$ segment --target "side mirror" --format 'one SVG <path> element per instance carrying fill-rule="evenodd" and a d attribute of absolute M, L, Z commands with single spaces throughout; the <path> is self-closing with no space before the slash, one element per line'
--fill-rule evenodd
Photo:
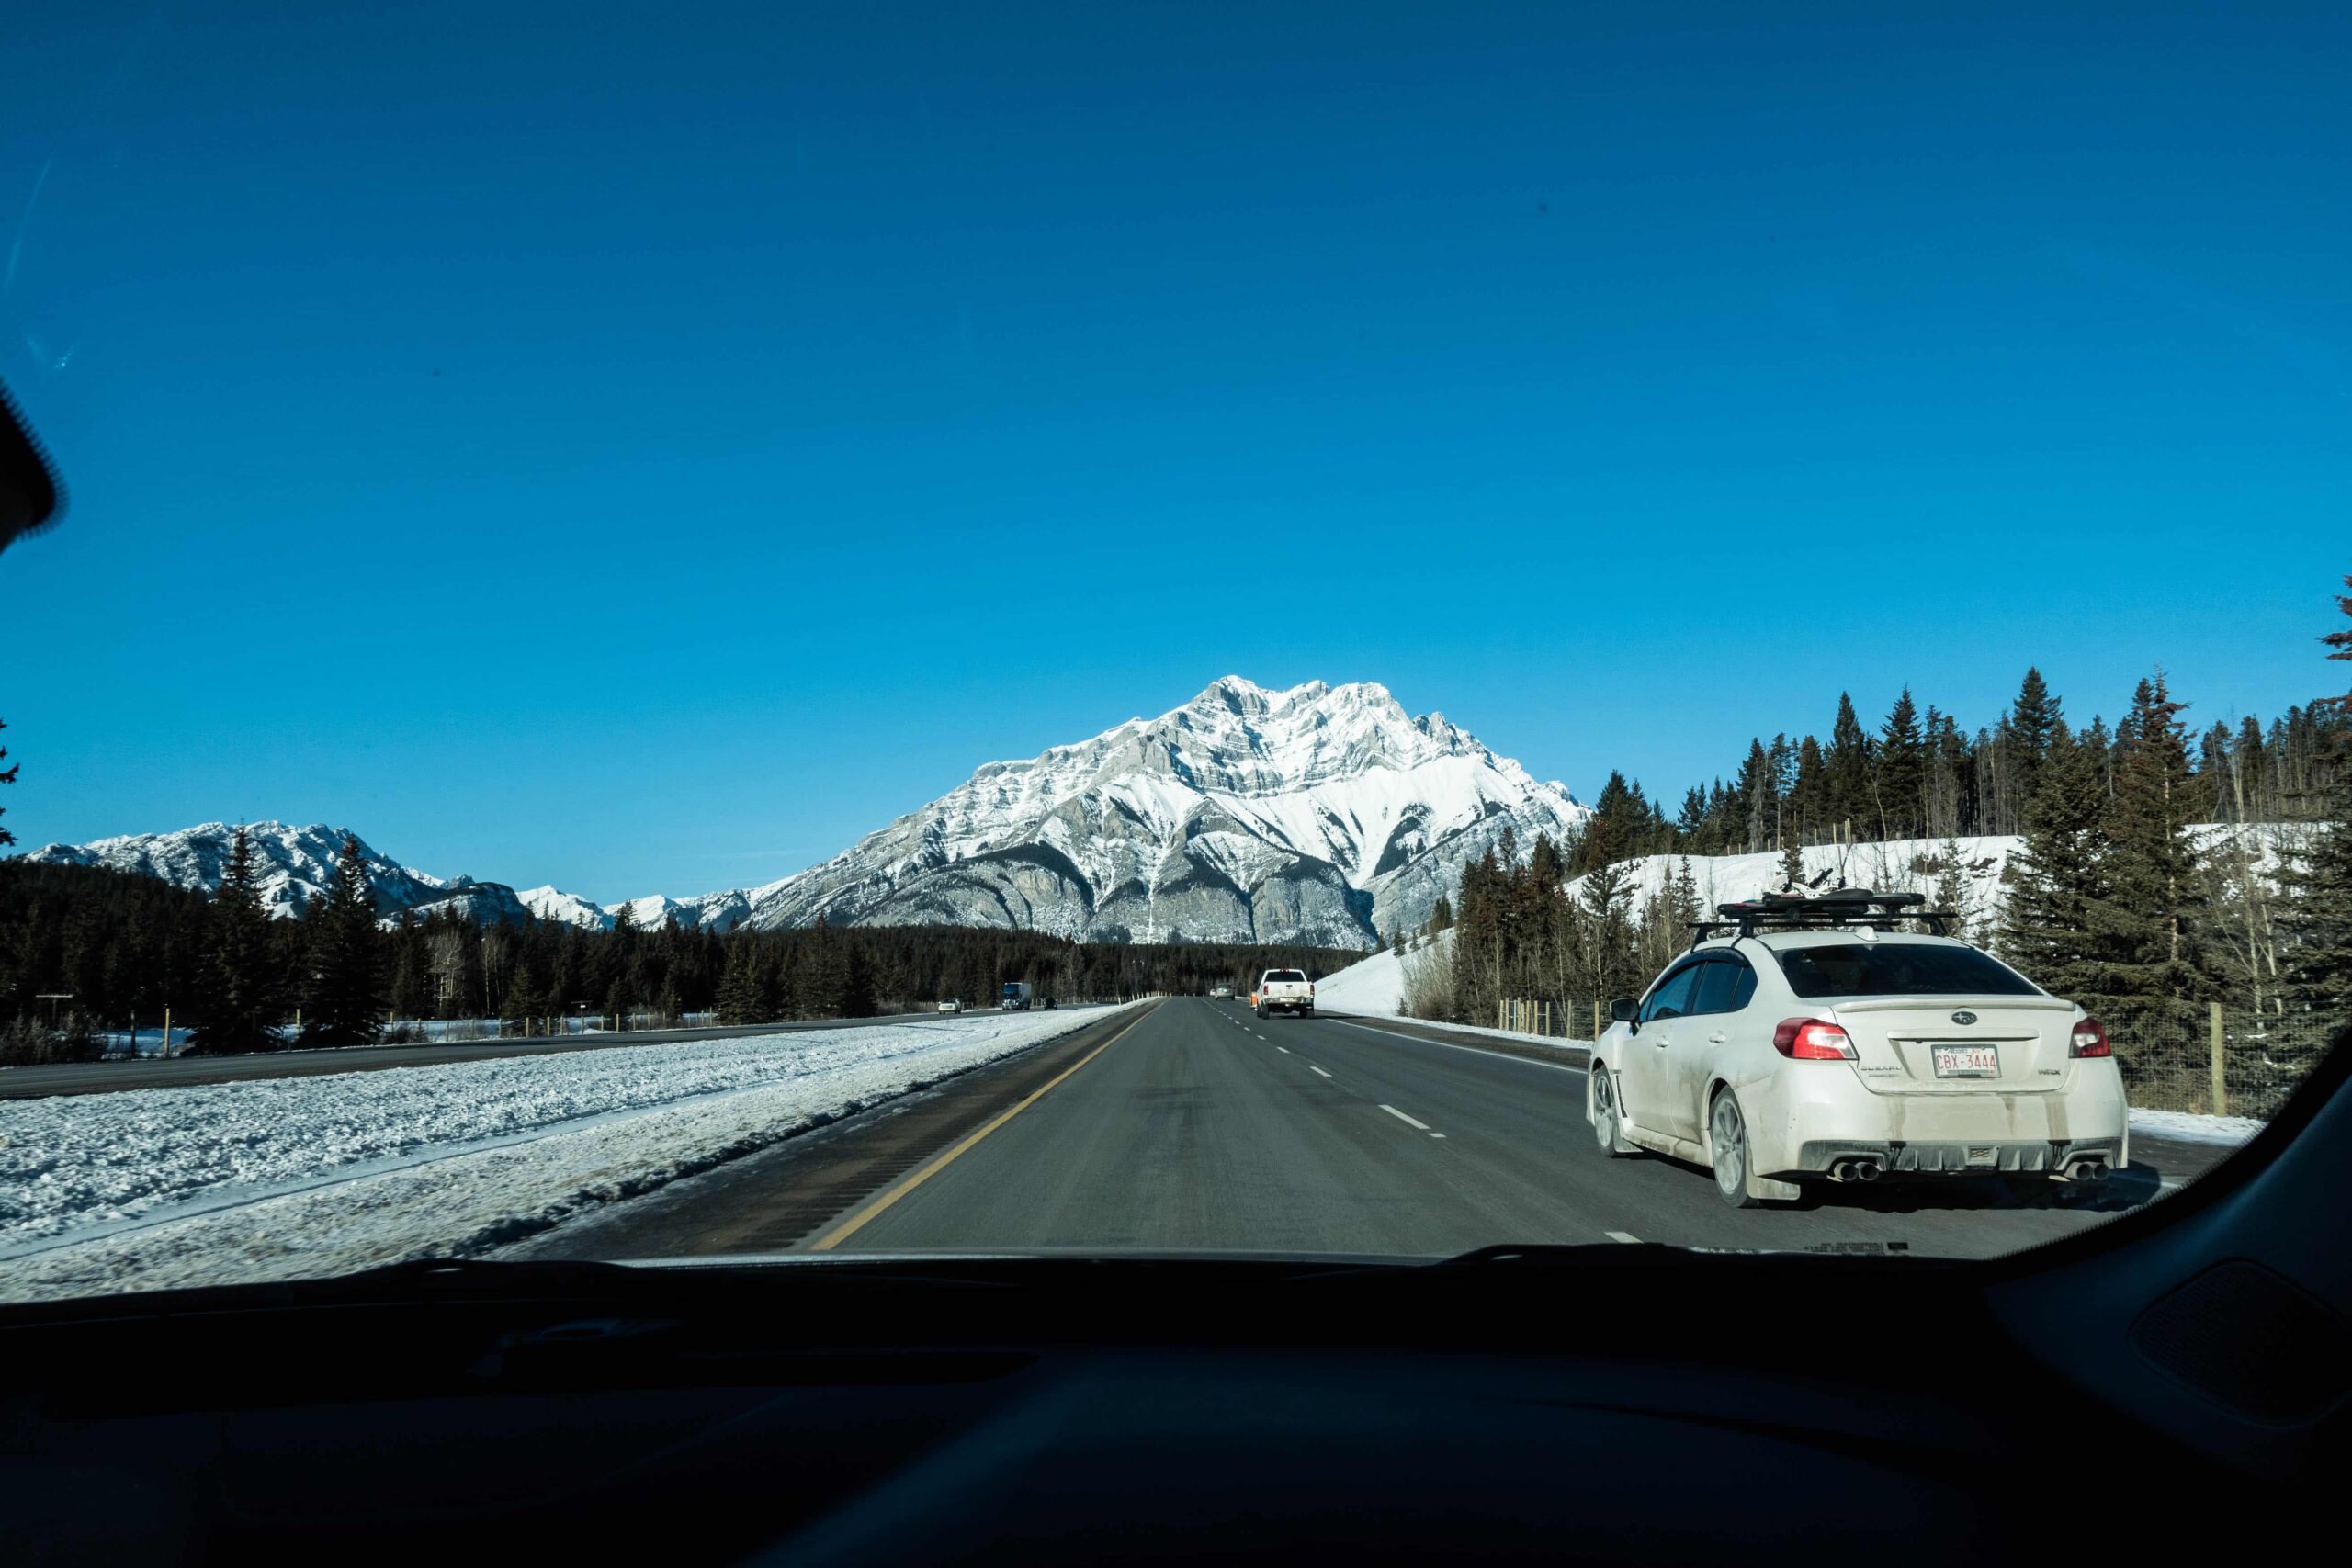
<path fill-rule="evenodd" d="M 1612 1000 L 1610 1006 L 1610 1014 L 1612 1021 L 1630 1024 L 1637 1022 L 1639 1009 L 1639 999 L 1634 998 L 1621 998 Z"/>

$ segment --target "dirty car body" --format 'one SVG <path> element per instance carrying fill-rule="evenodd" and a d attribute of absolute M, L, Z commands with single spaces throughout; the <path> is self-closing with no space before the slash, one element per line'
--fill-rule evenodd
<path fill-rule="evenodd" d="M 1587 1089 L 1588 1118 L 1605 1154 L 1647 1150 L 1711 1166 L 1725 1200 L 1738 1206 L 1798 1196 L 1800 1180 L 1868 1181 L 1885 1177 L 2001 1177 L 2030 1183 L 2097 1181 L 2128 1162 L 2128 1111 L 2122 1083 L 2101 1027 L 2075 1004 L 2049 995 L 1988 953 L 1955 938 L 1867 929 L 1743 933 L 1700 942 L 1675 961 L 1597 1042 Z"/>

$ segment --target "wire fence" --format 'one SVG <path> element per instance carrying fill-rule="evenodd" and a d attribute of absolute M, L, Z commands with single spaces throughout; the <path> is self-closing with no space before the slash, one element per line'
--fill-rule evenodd
<path fill-rule="evenodd" d="M 2312 1011 L 2264 1011 L 2211 1004 L 2202 1009 L 2102 1016 L 2132 1105 L 2143 1108 L 2268 1120 L 2327 1052 L 2332 1033 L 2343 1021 Z"/>

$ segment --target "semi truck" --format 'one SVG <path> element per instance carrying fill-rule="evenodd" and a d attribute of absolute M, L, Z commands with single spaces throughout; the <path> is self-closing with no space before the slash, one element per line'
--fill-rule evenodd
<path fill-rule="evenodd" d="M 1007 1010 L 1022 1010 L 1030 1008 L 1033 989 L 1029 983 L 1015 981 L 1004 983 L 1001 997 L 1001 1008 Z"/>

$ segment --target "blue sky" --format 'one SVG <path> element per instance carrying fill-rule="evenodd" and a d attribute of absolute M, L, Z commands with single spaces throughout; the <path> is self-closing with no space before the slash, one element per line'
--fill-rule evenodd
<path fill-rule="evenodd" d="M 771 880 L 956 784 L 973 768 L 1174 705 L 1228 671 L 1268 683 L 1375 679 L 1589 797 L 1615 766 L 1665 795 L 1735 764 L 1751 733 L 1826 727 L 1840 688 L 1875 717 L 1904 684 L 1978 724 L 2038 661 L 2075 712 L 2114 711 L 2158 660 L 2203 723 L 2339 690 L 2315 643 L 2352 557 L 2352 12 L 1688 7 L 1255 6 L 517 7 L 114 6 L 98 0 L 16 17 L 0 76 L 0 365 L 72 488 L 67 524 L 0 557 L 0 713 L 23 771 L 6 820 L 29 844 L 244 816 L 346 823 L 410 864 L 614 897 Z"/>

